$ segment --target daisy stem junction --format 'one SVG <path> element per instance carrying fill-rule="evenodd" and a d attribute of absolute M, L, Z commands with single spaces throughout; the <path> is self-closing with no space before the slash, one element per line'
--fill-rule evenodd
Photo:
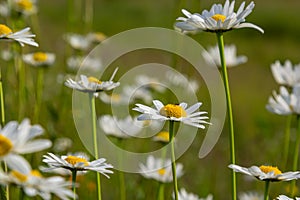
<path fill-rule="evenodd" d="M 174 121 L 170 120 L 169 123 L 169 130 L 171 146 L 171 154 L 172 170 L 173 180 L 174 192 L 175 200 L 178 200 L 178 188 L 177 183 L 176 166 L 175 155 L 174 138 L 174 131 L 173 133 L 174 125 Z"/>
<path fill-rule="evenodd" d="M 283 169 L 286 169 L 288 157 L 289 150 L 290 136 L 290 130 L 292 119 L 292 115 L 288 115 L 286 121 L 286 125 L 284 138 L 284 142 L 283 157 Z"/>
<path fill-rule="evenodd" d="M 92 117 L 92 130 L 93 134 L 94 148 L 94 154 L 96 161 L 99 157 L 98 151 L 97 134 L 96 117 L 95 99 L 94 94 L 95 93 L 89 93 L 90 105 L 90 109 Z M 101 188 L 100 173 L 96 173 L 97 179 L 97 184 L 98 200 L 100 200 L 102 199 L 101 194 Z"/>
<path fill-rule="evenodd" d="M 235 156 L 235 150 L 234 133 L 233 118 L 231 100 L 229 85 L 227 70 L 225 57 L 224 46 L 223 32 L 218 32 L 216 33 L 217 37 L 218 45 L 219 48 L 220 58 L 222 69 L 223 80 L 226 94 L 227 104 L 227 109 L 229 126 L 230 140 L 230 163 L 234 164 L 236 163 Z M 232 199 L 235 200 L 237 199 L 236 190 L 236 175 L 234 171 L 232 171 Z"/>
<path fill-rule="evenodd" d="M 298 165 L 299 148 L 300 146 L 300 115 L 297 115 L 297 125 L 298 123 L 297 132 L 296 141 L 295 145 L 293 162 L 293 166 L 292 170 L 295 171 L 297 171 Z M 291 195 L 289 196 L 294 197 L 295 194 L 296 180 L 293 180 L 291 183 Z"/>
<path fill-rule="evenodd" d="M 264 200 L 269 200 L 269 185 L 270 181 L 265 181 L 265 187 L 264 196 Z"/>

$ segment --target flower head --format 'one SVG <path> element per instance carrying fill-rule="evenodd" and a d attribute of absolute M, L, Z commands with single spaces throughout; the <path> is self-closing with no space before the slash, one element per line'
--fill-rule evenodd
<path fill-rule="evenodd" d="M 119 86 L 121 84 L 118 82 L 113 82 L 112 80 L 114 77 L 118 69 L 117 67 L 116 69 L 111 77 L 109 81 L 101 81 L 94 77 L 88 77 L 84 75 L 81 75 L 79 81 L 75 81 L 71 79 L 68 79 L 65 83 L 66 86 L 83 92 L 94 93 L 98 93 L 96 92 L 111 90 Z"/>
<path fill-rule="evenodd" d="M 67 59 L 67 63 L 68 69 L 72 70 L 73 71 L 77 71 L 80 67 L 80 70 L 82 70 L 90 72 L 95 72 L 99 71 L 102 67 L 102 63 L 100 59 L 99 58 L 95 58 L 90 56 L 85 57 L 79 56 L 72 56 Z"/>
<path fill-rule="evenodd" d="M 196 195 L 192 193 L 188 193 L 184 188 L 181 188 L 178 194 L 178 200 L 212 200 L 213 198 L 214 197 L 210 194 L 205 198 L 200 198 Z M 173 197 L 174 199 L 174 194 Z"/>
<path fill-rule="evenodd" d="M 28 64 L 35 67 L 44 66 L 49 66 L 53 64 L 55 60 L 55 54 L 51 53 L 41 52 L 34 52 L 36 53 L 31 53 L 23 55 L 23 61 Z"/>
<path fill-rule="evenodd" d="M 275 199 L 280 200 L 295 200 L 292 198 L 290 198 L 284 195 L 280 195 Z M 300 197 L 297 197 L 294 199 L 299 200 L 300 200 Z"/>
<path fill-rule="evenodd" d="M 300 172 L 298 171 L 292 172 L 288 172 L 282 173 L 277 167 L 262 165 L 260 167 L 256 166 L 252 166 L 249 168 L 242 167 L 237 165 L 232 164 L 228 166 L 231 168 L 236 172 L 240 172 L 256 178 L 263 181 L 288 181 L 298 179 L 300 178 Z"/>
<path fill-rule="evenodd" d="M 64 38 L 71 47 L 77 50 L 82 50 L 82 51 L 86 50 L 90 48 L 92 43 L 91 42 L 90 38 L 89 38 L 84 35 L 77 34 L 73 33 L 67 33 Z"/>
<path fill-rule="evenodd" d="M 278 84 L 283 85 L 290 87 L 292 87 L 300 83 L 300 64 L 296 65 L 293 66 L 291 62 L 292 61 L 286 60 L 284 64 L 283 65 L 278 61 L 271 65 L 271 70 L 274 77 L 274 78 Z"/>
<path fill-rule="evenodd" d="M 200 116 L 208 113 L 206 112 L 195 111 L 203 104 L 199 102 L 188 108 L 187 109 L 187 104 L 183 102 L 178 105 L 174 104 L 170 104 L 164 105 L 158 100 L 154 100 L 153 103 L 155 107 L 156 108 L 152 108 L 141 104 L 136 104 L 137 107 L 133 108 L 133 110 L 143 113 L 139 117 L 138 115 L 138 120 L 157 120 L 164 121 L 168 120 L 175 121 L 180 121 L 185 124 L 193 126 L 204 129 L 206 127 L 202 124 L 209 124 L 209 122 L 204 121 L 209 118 L 206 116 Z"/>
<path fill-rule="evenodd" d="M 107 160 L 103 158 L 99 159 L 89 162 L 87 157 L 84 155 L 66 155 L 59 157 L 51 153 L 47 153 L 49 154 L 42 156 L 44 157 L 43 162 L 47 163 L 48 164 L 50 168 L 46 169 L 43 170 L 46 171 L 50 171 L 57 168 L 62 168 L 67 169 L 71 171 L 95 171 L 102 174 L 108 178 L 110 177 L 106 174 L 112 174 L 113 172 L 109 169 L 113 168 L 113 166 L 104 162 Z"/>
<path fill-rule="evenodd" d="M 19 12 L 25 15 L 29 15 L 37 13 L 37 6 L 34 4 L 37 3 L 33 0 L 14 0 L 13 5 L 14 9 Z"/>
<path fill-rule="evenodd" d="M 152 156 L 150 156 L 147 158 L 146 165 L 142 164 L 140 164 L 140 168 L 139 172 L 142 173 L 140 174 L 146 178 L 153 179 L 157 181 L 165 183 L 172 182 L 173 178 L 172 175 L 171 160 L 163 160 L 159 158 L 155 158 Z M 177 163 L 176 166 L 176 173 L 177 178 L 181 177 L 183 174 L 183 165 L 179 163 Z"/>
<path fill-rule="evenodd" d="M 244 63 L 247 62 L 247 57 L 242 55 L 243 56 L 237 56 L 237 53 L 236 46 L 232 44 L 233 45 L 225 45 L 224 49 L 226 64 L 227 67 L 233 67 Z M 216 46 L 208 48 L 208 52 L 203 51 L 203 53 L 202 54 L 205 60 L 208 64 L 215 64 L 220 67 L 221 65 L 221 63 L 219 53 L 219 49 L 217 45 Z"/>
<path fill-rule="evenodd" d="M 25 45 L 23 44 L 25 44 L 33 46 L 38 47 L 38 45 L 32 38 L 36 37 L 35 36 L 34 34 L 29 33 L 30 29 L 29 27 L 28 27 L 16 32 L 14 32 L 7 26 L 3 24 L 0 24 L 0 40 L 13 40 L 19 42 L 22 47 Z"/>
<path fill-rule="evenodd" d="M 246 192 L 248 193 L 243 193 L 239 194 L 239 200 L 263 200 L 263 195 L 261 194 L 255 193 L 257 192 Z"/>
<path fill-rule="evenodd" d="M 247 23 L 245 18 L 251 13 L 254 7 L 254 2 L 251 2 L 245 9 L 245 1 L 241 4 L 237 12 L 234 12 L 234 7 L 235 1 L 230 2 L 229 0 L 226 0 L 224 6 L 220 4 L 214 4 L 210 10 L 204 10 L 201 15 L 198 13 L 192 14 L 186 10 L 182 10 L 183 14 L 187 17 L 180 17 L 176 20 L 182 21 L 176 23 L 175 26 L 181 30 L 185 32 L 205 31 L 212 32 L 223 32 L 228 31 L 232 29 L 246 28 L 246 27 L 250 28 L 254 28 L 263 33 L 263 29 L 251 23 Z"/>

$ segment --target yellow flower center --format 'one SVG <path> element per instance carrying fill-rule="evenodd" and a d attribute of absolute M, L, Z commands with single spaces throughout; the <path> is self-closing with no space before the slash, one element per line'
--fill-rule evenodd
<path fill-rule="evenodd" d="M 270 166 L 265 166 L 263 165 L 259 167 L 262 172 L 266 173 L 266 174 L 270 172 L 274 172 L 274 175 L 278 175 L 283 173 L 276 167 Z"/>
<path fill-rule="evenodd" d="M 67 158 L 65 158 L 65 162 L 66 161 L 70 164 L 74 166 L 75 165 L 78 163 L 84 163 L 85 166 L 88 166 L 88 161 L 86 159 L 74 156 L 67 156 Z"/>
<path fill-rule="evenodd" d="M 96 32 L 95 34 L 94 32 L 94 37 L 96 41 L 101 42 L 106 39 L 106 35 L 100 32 Z"/>
<path fill-rule="evenodd" d="M 26 179 L 29 178 L 25 175 L 15 170 L 13 170 L 9 173 L 11 173 L 11 175 L 18 179 L 20 182 L 24 182 L 28 180 Z"/>
<path fill-rule="evenodd" d="M 224 22 L 226 18 L 227 17 L 221 14 L 216 14 L 211 17 L 216 21 L 222 20 L 220 21 Z"/>
<path fill-rule="evenodd" d="M 12 30 L 10 28 L 3 24 L 0 24 L 0 35 L 7 35 L 12 33 Z"/>
<path fill-rule="evenodd" d="M 174 117 L 178 118 L 182 117 L 186 117 L 187 115 L 185 111 L 181 106 L 172 104 L 168 104 L 162 108 L 161 109 L 159 113 L 164 116 L 167 117 Z"/>
<path fill-rule="evenodd" d="M 103 83 L 98 79 L 97 78 L 90 76 L 92 77 L 88 77 L 88 81 L 91 82 L 99 84 Z"/>
<path fill-rule="evenodd" d="M 21 0 L 17 2 L 17 6 L 22 10 L 28 11 L 32 10 L 33 6 L 32 2 L 29 0 Z"/>
<path fill-rule="evenodd" d="M 0 136 L 0 157 L 6 155 L 8 153 L 9 153 L 13 146 L 12 142 L 7 138 L 5 136 L 1 135 Z"/>
<path fill-rule="evenodd" d="M 159 140 L 165 142 L 169 142 L 169 132 L 165 131 L 162 131 L 158 133 L 155 137 Z"/>
<path fill-rule="evenodd" d="M 159 169 L 158 172 L 159 175 L 163 176 L 166 172 L 166 170 L 164 169 Z"/>
<path fill-rule="evenodd" d="M 37 52 L 33 54 L 33 58 L 35 61 L 42 62 L 46 61 L 48 57 L 46 53 L 41 52 Z"/>
<path fill-rule="evenodd" d="M 41 173 L 37 170 L 33 170 L 29 173 L 33 176 L 38 177 L 42 177 Z"/>

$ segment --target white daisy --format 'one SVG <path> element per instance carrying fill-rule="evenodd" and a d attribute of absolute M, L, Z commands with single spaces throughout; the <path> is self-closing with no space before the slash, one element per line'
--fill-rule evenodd
<path fill-rule="evenodd" d="M 41 52 L 34 52 L 36 53 L 31 53 L 23 55 L 23 61 L 28 64 L 35 67 L 45 66 L 49 66 L 54 64 L 53 63 L 55 62 L 55 54 L 51 53 Z"/>
<path fill-rule="evenodd" d="M 84 50 L 82 51 L 89 49 L 91 47 L 91 43 L 92 44 L 90 39 L 84 35 L 77 34 L 73 33 L 69 33 L 65 35 L 64 38 L 71 47 L 77 50 Z"/>
<path fill-rule="evenodd" d="M 299 171 L 291 172 L 287 172 L 283 173 L 276 167 L 271 166 L 267 166 L 263 165 L 259 167 L 257 166 L 252 166 L 249 168 L 242 167 L 237 165 L 232 164 L 227 167 L 234 169 L 233 170 L 236 172 L 244 173 L 245 174 L 256 178 L 263 181 L 274 181 L 272 182 L 279 181 L 286 181 L 295 180 L 300 178 L 300 173 Z"/>
<path fill-rule="evenodd" d="M 151 179 L 153 179 L 160 182 L 167 183 L 172 182 L 173 180 L 172 173 L 171 160 L 163 160 L 159 158 L 154 158 L 153 156 L 149 156 L 146 161 L 146 165 L 142 164 L 140 164 L 140 168 L 139 173 L 146 178 Z M 176 166 L 176 173 L 177 178 L 181 177 L 183 174 L 183 166 L 181 163 L 177 163 Z"/>
<path fill-rule="evenodd" d="M 13 7 L 16 11 L 21 13 L 25 15 L 31 15 L 37 13 L 37 9 L 36 2 L 35 0 L 14 0 L 13 3 Z"/>
<path fill-rule="evenodd" d="M 142 123 L 137 121 L 130 116 L 125 117 L 127 118 L 122 119 L 118 119 L 109 115 L 104 115 L 99 118 L 99 124 L 105 134 L 117 137 L 118 138 L 126 138 L 133 137 L 139 133 L 142 129 Z"/>
<path fill-rule="evenodd" d="M 175 26 L 184 32 L 206 31 L 211 32 L 223 32 L 228 31 L 234 29 L 244 28 L 248 27 L 249 28 L 253 28 L 263 33 L 263 29 L 251 23 L 247 23 L 245 18 L 251 13 L 254 7 L 254 2 L 251 2 L 245 9 L 245 1 L 241 4 L 237 12 L 234 12 L 234 7 L 235 1 L 229 2 L 231 1 L 227 0 L 226 1 L 223 7 L 222 4 L 214 4 L 210 10 L 211 11 L 203 10 L 202 14 L 196 13 L 192 14 L 186 10 L 183 9 L 182 12 L 186 17 L 180 17 L 176 20 L 182 21 L 176 23 Z"/>
<path fill-rule="evenodd" d="M 227 67 L 233 67 L 247 62 L 247 57 L 242 55 L 243 56 L 237 56 L 237 51 L 236 46 L 232 44 L 233 45 L 225 45 L 224 49 L 226 64 Z M 213 47 L 209 47 L 207 52 L 203 51 L 202 54 L 205 60 L 208 64 L 215 64 L 219 67 L 221 67 L 221 63 L 219 53 L 219 48 L 217 45 Z"/>
<path fill-rule="evenodd" d="M 178 194 L 178 200 L 212 200 L 213 198 L 214 197 L 210 194 L 205 198 L 199 198 L 198 195 L 192 194 L 194 193 L 189 193 L 183 188 L 181 188 Z M 174 199 L 174 194 L 173 197 Z"/>
<path fill-rule="evenodd" d="M 53 147 L 53 150 L 56 152 L 62 152 L 66 151 L 72 147 L 73 143 L 73 141 L 69 138 L 65 137 L 62 137 L 55 139 Z"/>
<path fill-rule="evenodd" d="M 152 89 L 159 92 L 163 92 L 167 89 L 165 87 L 161 85 L 159 80 L 153 77 L 148 76 L 144 75 L 140 75 L 135 78 L 136 84 L 136 85 L 141 86 L 147 89 Z"/>
<path fill-rule="evenodd" d="M 300 114 L 300 85 L 298 86 L 293 87 L 293 92 L 290 94 L 287 89 L 283 86 L 280 87 L 280 92 L 278 95 L 274 90 L 273 92 L 273 96 L 269 97 L 268 103 L 266 106 L 267 110 L 268 110 L 273 113 L 281 115 L 298 114 Z"/>
<path fill-rule="evenodd" d="M 43 158 L 43 162 L 47 163 L 48 164 L 50 168 L 49 168 L 44 171 L 50 171 L 57 168 L 62 168 L 67 169 L 71 171 L 95 171 L 102 174 L 108 178 L 110 177 L 106 174 L 111 174 L 114 172 L 110 170 L 108 170 L 113 168 L 113 166 L 104 162 L 107 160 L 103 158 L 99 159 L 89 162 L 87 157 L 83 155 L 79 155 L 75 156 L 76 155 L 70 155 L 66 156 L 66 155 L 59 157 L 51 153 L 48 153 L 48 155 L 44 155 Z"/>
<path fill-rule="evenodd" d="M 0 24 L 0 40 L 13 40 L 19 42 L 22 47 L 25 45 L 23 44 L 31 45 L 37 47 L 38 47 L 38 44 L 32 39 L 36 36 L 35 35 L 30 33 L 30 28 L 28 27 L 16 32 L 13 32 L 10 28 L 3 24 Z"/>
<path fill-rule="evenodd" d="M 275 199 L 280 200 L 294 200 L 293 198 L 290 198 L 284 195 L 280 195 Z M 300 200 L 300 197 L 296 197 L 295 200 L 296 200 Z"/>
<path fill-rule="evenodd" d="M 286 60 L 284 64 L 283 65 L 278 61 L 271 65 L 271 70 L 275 80 L 279 84 L 291 87 L 295 86 L 295 85 L 300 83 L 300 64 L 296 65 L 293 66 L 291 62 L 292 61 Z"/>
<path fill-rule="evenodd" d="M 248 193 L 243 193 L 239 194 L 239 200 L 263 200 L 264 196 L 261 194 L 259 194 L 255 192 L 246 192 Z"/>
<path fill-rule="evenodd" d="M 102 63 L 100 59 L 98 58 L 94 58 L 90 56 L 83 57 L 81 56 L 72 56 L 68 58 L 66 62 L 67 62 L 68 69 L 72 70 L 73 71 L 77 71 L 80 67 L 82 71 L 83 70 L 90 72 L 96 72 L 102 69 Z"/>
<path fill-rule="evenodd" d="M 195 112 L 202 104 L 203 103 L 199 102 L 195 104 L 188 108 L 187 109 L 187 104 L 183 102 L 178 105 L 172 104 L 168 104 L 164 106 L 159 100 L 154 100 L 153 103 L 155 107 L 156 108 L 152 108 L 141 104 L 136 104 L 137 107 L 133 108 L 133 110 L 143 113 L 139 117 L 138 115 L 138 120 L 157 120 L 164 121 L 168 120 L 173 121 L 180 121 L 185 124 L 193 126 L 204 129 L 206 127 L 202 124 L 209 124 L 211 123 L 204 121 L 209 118 L 206 116 L 200 116 L 208 113 L 204 111 L 200 112 L 200 111 Z"/>
<path fill-rule="evenodd" d="M 4 160 L 8 165 L 10 167 L 16 163 L 20 163 L 19 166 L 25 163 L 23 158 L 17 154 L 24 154 L 36 152 L 49 148 L 52 145 L 50 140 L 46 139 L 33 139 L 36 137 L 42 135 L 43 131 L 44 131 L 42 127 L 38 125 L 31 126 L 29 119 L 24 119 L 20 125 L 15 121 L 12 121 L 5 125 L 0 131 L 0 160 Z"/>
<path fill-rule="evenodd" d="M 80 75 L 80 79 L 79 81 L 75 81 L 71 79 L 68 79 L 65 83 L 66 86 L 83 92 L 96 93 L 102 91 L 112 90 L 113 89 L 119 86 L 121 84 L 118 82 L 113 82 L 112 80 L 114 77 L 118 69 L 119 68 L 116 68 L 109 81 L 101 81 L 94 77 L 88 77 L 84 75 Z"/>
<path fill-rule="evenodd" d="M 172 70 L 168 71 L 167 72 L 165 76 L 167 83 L 166 85 L 170 85 L 168 83 L 173 84 L 171 85 L 177 87 L 175 88 L 180 88 L 184 90 L 185 91 L 192 92 L 196 92 L 199 88 L 199 84 L 197 80 L 189 79 L 187 75 L 181 73 L 177 73 L 174 71 L 170 71 Z"/>
<path fill-rule="evenodd" d="M 11 14 L 10 9 L 7 2 L 1 2 L 0 5 L 0 15 L 5 18 L 8 18 L 10 15 Z"/>
<path fill-rule="evenodd" d="M 101 43 L 100 42 L 104 41 L 107 37 L 104 33 L 100 32 L 91 32 L 93 33 L 89 33 L 88 32 L 87 37 L 91 42 Z"/>

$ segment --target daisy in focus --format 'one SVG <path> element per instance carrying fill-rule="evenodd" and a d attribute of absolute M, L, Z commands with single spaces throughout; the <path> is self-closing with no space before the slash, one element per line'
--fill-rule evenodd
<path fill-rule="evenodd" d="M 36 53 L 31 53 L 23 55 L 23 61 L 28 64 L 35 67 L 46 66 L 52 66 L 55 61 L 55 54 L 51 53 L 41 52 L 34 52 Z"/>
<path fill-rule="evenodd" d="M 227 166 L 232 169 L 236 172 L 239 172 L 256 178 L 262 181 L 270 181 L 274 182 L 279 181 L 288 181 L 295 180 L 300 178 L 300 173 L 299 171 L 291 172 L 287 172 L 283 173 L 276 167 L 271 166 L 267 166 L 263 165 L 259 167 L 257 166 L 252 166 L 248 168 L 243 167 L 236 165 L 231 164 L 231 165 Z"/>
<path fill-rule="evenodd" d="M 187 104 L 183 102 L 178 105 L 174 104 L 170 104 L 164 105 L 158 100 L 154 100 L 153 103 L 155 107 L 156 108 L 152 108 L 141 104 L 136 104 L 137 107 L 133 108 L 133 110 L 143 113 L 137 117 L 138 120 L 153 120 L 168 121 L 166 120 L 175 121 L 179 121 L 185 124 L 193 126 L 199 128 L 203 129 L 206 127 L 202 124 L 211 124 L 205 120 L 209 118 L 206 116 L 200 116 L 208 113 L 204 111 L 197 111 L 202 104 L 203 103 L 199 102 L 195 104 L 188 108 L 187 109 Z"/>
<path fill-rule="evenodd" d="M 103 91 L 111 90 L 119 86 L 121 84 L 118 82 L 114 82 L 112 81 L 118 69 L 119 68 L 116 68 L 111 77 L 109 80 L 110 81 L 101 81 L 94 77 L 88 77 L 84 75 L 80 75 L 80 80 L 76 81 L 69 79 L 66 80 L 65 85 L 70 88 L 84 92 L 91 93 L 95 93 Z"/>
<path fill-rule="evenodd" d="M 42 161 L 50 166 L 49 167 L 49 168 L 43 170 L 46 171 L 50 171 L 58 168 L 62 168 L 67 169 L 71 171 L 84 171 L 82 172 L 89 171 L 95 171 L 102 174 L 108 178 L 110 177 L 106 174 L 111 174 L 114 172 L 110 170 L 114 167 L 112 165 L 105 163 L 106 159 L 103 158 L 99 159 L 89 162 L 87 157 L 84 155 L 67 155 L 61 156 L 59 157 L 51 153 L 47 153 L 49 154 L 43 156 L 44 159 Z"/>
<path fill-rule="evenodd" d="M 0 24 L 0 40 L 4 40 L 15 41 L 19 42 L 19 43 L 23 48 L 25 44 L 33 46 L 38 47 L 38 43 L 35 42 L 33 38 L 35 37 L 35 35 L 30 33 L 30 28 L 28 27 L 16 32 L 14 32 L 7 26 L 3 24 Z"/>
<path fill-rule="evenodd" d="M 233 45 L 225 45 L 224 49 L 226 64 L 227 67 L 233 67 L 247 62 L 247 57 L 243 55 L 239 56 L 237 56 L 237 50 L 236 46 L 232 44 Z M 219 50 L 218 45 L 217 45 L 213 47 L 209 47 L 207 50 L 207 52 L 203 51 L 202 54 L 207 64 L 215 64 L 219 67 L 221 67 L 221 63 L 219 54 Z"/>
<path fill-rule="evenodd" d="M 210 194 L 205 198 L 199 198 L 198 195 L 192 194 L 194 193 L 189 193 L 183 188 L 181 188 L 178 194 L 178 200 L 212 200 L 213 198 L 214 197 Z"/>
<path fill-rule="evenodd" d="M 168 183 L 173 181 L 171 162 L 171 160 L 165 160 L 158 158 L 154 158 L 153 156 L 149 156 L 146 161 L 146 165 L 142 164 L 140 164 L 140 168 L 139 173 L 144 177 L 149 179 L 153 179 L 160 182 L 164 183 Z M 177 163 L 176 166 L 177 178 L 181 177 L 183 174 L 183 166 L 181 163 Z"/>
<path fill-rule="evenodd" d="M 274 78 L 278 84 L 290 87 L 296 86 L 295 85 L 300 83 L 300 64 L 294 65 L 294 67 L 290 60 L 286 60 L 283 65 L 278 61 L 277 61 L 271 65 L 271 70 Z"/>
<path fill-rule="evenodd" d="M 245 22 L 246 20 L 245 18 L 251 13 L 255 5 L 252 1 L 245 9 L 245 1 L 241 4 L 237 12 L 234 12 L 234 7 L 235 1 L 230 2 L 229 0 L 226 0 L 224 6 L 221 4 L 214 4 L 210 10 L 203 10 L 202 14 L 196 13 L 192 14 L 186 10 L 183 9 L 182 12 L 186 17 L 180 17 L 176 19 L 182 22 L 176 22 L 175 26 L 179 29 L 184 32 L 197 32 L 201 31 L 214 32 L 225 32 L 233 29 L 248 28 L 253 28 L 263 33 L 264 33 L 263 29 L 251 23 Z"/>
<path fill-rule="evenodd" d="M 293 198 L 290 198 L 284 195 L 280 195 L 275 199 L 280 200 L 294 200 Z M 296 200 L 300 200 L 300 197 L 296 197 L 295 200 Z"/>

